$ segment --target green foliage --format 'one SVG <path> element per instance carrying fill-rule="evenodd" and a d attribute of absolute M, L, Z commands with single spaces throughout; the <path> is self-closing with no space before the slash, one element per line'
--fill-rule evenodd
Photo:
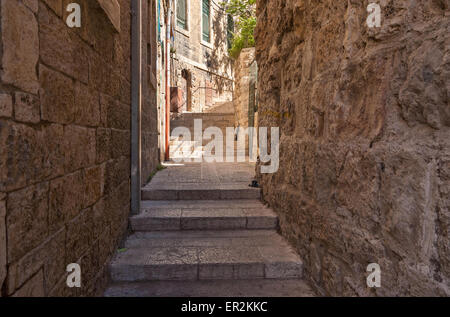
<path fill-rule="evenodd" d="M 156 167 L 156 168 L 150 175 L 147 182 L 149 183 L 157 173 L 158 172 L 163 170 L 167 168 L 166 167 L 160 164 Z"/>
<path fill-rule="evenodd" d="M 230 57 L 237 58 L 242 49 L 255 46 L 254 32 L 256 24 L 256 0 L 230 0 L 230 1 L 222 3 L 227 13 L 234 17 L 235 23 L 235 27 L 229 51 Z"/>

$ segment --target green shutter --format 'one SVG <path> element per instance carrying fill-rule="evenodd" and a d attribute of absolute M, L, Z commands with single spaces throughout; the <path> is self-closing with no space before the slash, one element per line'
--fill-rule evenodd
<path fill-rule="evenodd" d="M 187 15 L 186 0 L 178 0 L 177 3 L 177 25 L 181 28 L 185 30 L 187 29 Z"/>
<path fill-rule="evenodd" d="M 228 49 L 231 49 L 232 47 L 232 43 L 234 31 L 234 23 L 233 16 L 229 14 L 228 13 L 227 20 L 227 39 Z"/>
<path fill-rule="evenodd" d="M 210 0 L 202 0 L 202 37 L 203 41 L 210 43 L 211 40 L 210 35 Z"/>

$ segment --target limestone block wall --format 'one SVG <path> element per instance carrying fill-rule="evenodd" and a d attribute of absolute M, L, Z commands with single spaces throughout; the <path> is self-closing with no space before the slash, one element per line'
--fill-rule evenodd
<path fill-rule="evenodd" d="M 141 81 L 142 85 L 141 130 L 141 185 L 146 184 L 151 174 L 157 167 L 159 163 L 160 152 L 158 126 L 159 122 L 157 101 L 156 97 L 157 93 L 157 72 L 156 57 L 157 47 L 156 30 L 157 0 L 147 0 L 141 2 L 142 28 L 142 60 L 143 68 Z"/>
<path fill-rule="evenodd" d="M 376 1 L 382 8 L 381 28 L 369 29 L 366 24 L 368 1 L 257 0 L 256 54 L 259 68 L 259 126 L 277 126 L 281 128 L 280 169 L 276 174 L 259 175 L 265 200 L 280 214 L 282 232 L 301 254 L 306 266 L 306 275 L 323 294 L 331 295 L 449 295 L 450 271 L 450 197 L 450 116 L 449 95 L 450 57 L 448 32 L 450 25 L 448 1 L 432 1 L 386 0 Z M 378 263 L 381 268 L 381 288 L 369 289 L 366 284 L 368 263 Z"/>
<path fill-rule="evenodd" d="M 82 9 L 82 27 L 71 29 L 65 24 L 67 4 L 75 1 L 59 0 L 1 0 L 0 141 L 0 287 L 2 296 L 68 296 L 93 295 L 101 293 L 105 280 L 105 266 L 126 229 L 130 199 L 130 1 L 120 0 L 120 33 L 95 0 L 77 0 Z M 82 287 L 70 289 L 66 285 L 66 266 L 71 263 L 80 263 L 82 272 Z"/>
<path fill-rule="evenodd" d="M 235 111 L 236 120 L 235 125 L 237 127 L 248 127 L 249 113 L 248 114 L 249 106 L 249 94 L 250 72 L 250 68 L 252 63 L 255 59 L 255 48 L 244 48 L 241 52 L 234 65 L 235 85 L 233 93 L 233 100 Z"/>

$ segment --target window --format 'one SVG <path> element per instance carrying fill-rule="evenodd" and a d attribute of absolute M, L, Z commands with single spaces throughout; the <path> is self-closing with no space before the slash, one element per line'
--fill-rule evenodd
<path fill-rule="evenodd" d="M 178 0 L 177 3 L 177 26 L 184 30 L 187 30 L 187 0 Z"/>
<path fill-rule="evenodd" d="M 211 41 L 210 20 L 210 10 L 211 12 L 210 4 L 210 0 L 202 0 L 202 40 L 208 43 L 212 42 Z"/>

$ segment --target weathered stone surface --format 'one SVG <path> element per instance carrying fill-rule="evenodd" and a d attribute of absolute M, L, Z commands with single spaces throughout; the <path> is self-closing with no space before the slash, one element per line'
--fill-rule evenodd
<path fill-rule="evenodd" d="M 111 130 L 109 129 L 102 128 L 98 128 L 96 134 L 96 163 L 102 163 L 110 159 L 111 157 Z"/>
<path fill-rule="evenodd" d="M 17 92 L 15 96 L 14 115 L 16 120 L 21 122 L 36 123 L 40 122 L 40 105 L 39 100 L 37 97 L 30 94 Z"/>
<path fill-rule="evenodd" d="M 48 199 L 49 183 L 42 183 L 35 186 L 31 186 L 21 190 L 9 194 L 7 202 L 8 210 L 7 220 L 8 236 L 8 262 L 12 263 L 43 242 L 48 235 Z"/>
<path fill-rule="evenodd" d="M 67 224 L 66 243 L 66 260 L 70 263 L 75 263 L 83 254 L 89 247 L 93 242 L 93 234 L 92 209 L 86 209 L 81 212 L 80 215 Z"/>
<path fill-rule="evenodd" d="M 116 189 L 125 181 L 129 179 L 130 175 L 130 163 L 129 158 L 122 157 L 118 159 L 106 162 L 105 170 L 105 177 L 104 175 L 105 185 L 104 189 L 106 194 L 110 194 Z"/>
<path fill-rule="evenodd" d="M 122 236 L 126 231 L 128 227 L 128 219 L 130 212 L 130 205 L 128 201 L 126 205 L 118 201 L 115 202 L 113 199 L 110 199 L 107 206 L 110 210 L 107 212 L 111 212 L 111 237 L 113 237 L 112 244 L 114 246 L 121 242 Z M 122 195 L 125 197 L 129 197 L 129 193 L 123 192 L 119 190 L 114 194 L 118 195 Z M 129 187 L 129 183 L 124 183 L 123 187 Z"/>
<path fill-rule="evenodd" d="M 181 228 L 180 221 L 181 223 L 181 209 L 164 209 L 166 210 L 145 211 L 139 215 L 135 216 L 130 219 L 131 225 L 134 231 L 143 231 L 174 230 L 180 230 Z"/>
<path fill-rule="evenodd" d="M 23 1 L 26 6 L 35 13 L 38 11 L 38 0 L 25 0 Z"/>
<path fill-rule="evenodd" d="M 151 182 L 142 189 L 142 196 L 144 200 L 222 200 L 245 199 L 256 199 L 260 197 L 260 189 L 248 187 L 254 176 L 254 164 L 250 163 L 185 163 L 182 167 L 172 166 L 154 176 Z"/>
<path fill-rule="evenodd" d="M 62 14 L 63 9 L 62 6 L 62 0 L 43 0 L 43 2 L 49 6 L 58 16 L 61 16 Z"/>
<path fill-rule="evenodd" d="M 55 124 L 44 126 L 40 129 L 31 128 L 21 124 L 13 124 L 10 122 L 0 124 L 0 167 L 0 190 L 11 190 L 23 187 L 32 180 L 41 181 L 63 174 L 63 163 L 64 161 L 62 143 L 63 127 Z M 13 160 L 18 157 L 22 158 L 19 160 Z"/>
<path fill-rule="evenodd" d="M 233 126 L 237 126 L 245 128 L 248 127 L 249 113 L 249 94 L 250 72 L 250 68 L 251 64 L 255 61 L 255 48 L 247 48 L 242 50 L 234 65 L 235 88 L 233 92 L 233 103 L 236 122 Z"/>
<path fill-rule="evenodd" d="M 88 76 L 89 66 L 86 49 L 82 42 L 67 26 L 65 22 L 56 16 L 41 2 L 38 16 L 40 26 L 39 30 L 40 48 L 40 55 L 42 60 L 45 64 L 85 83 L 88 83 Z M 82 23 L 86 23 L 86 17 L 82 16 Z"/>
<path fill-rule="evenodd" d="M 447 196 L 449 185 L 442 173 L 444 167 L 440 162 L 449 157 L 448 146 L 448 53 L 448 4 L 426 1 L 412 3 L 408 1 L 382 2 L 382 28 L 369 29 L 366 24 L 367 2 L 266 1 L 258 0 L 257 5 L 256 54 L 258 64 L 259 126 L 280 127 L 280 169 L 276 174 L 259 176 L 264 198 L 279 214 L 282 232 L 297 249 L 305 261 L 305 266 L 316 286 L 328 295 L 448 295 L 448 248 L 442 246 L 447 243 L 448 209 Z M 369 290 L 365 283 L 367 264 L 379 263 L 385 275 L 380 289 Z"/>
<path fill-rule="evenodd" d="M 104 217 L 103 217 L 105 225 L 103 227 L 103 232 L 98 235 L 99 239 L 98 238 L 99 248 L 99 260 L 102 265 L 107 265 L 112 256 L 116 246 L 115 241 L 112 235 L 111 226 L 111 219 L 108 218 L 109 214 L 108 210 L 104 209 L 103 212 Z M 96 214 L 93 216 L 95 217 L 98 215 Z"/>
<path fill-rule="evenodd" d="M 97 202 L 103 195 L 104 189 L 104 165 L 99 166 L 95 166 L 84 170 L 84 182 L 83 180 L 84 188 L 84 193 L 83 208 L 91 206 Z"/>
<path fill-rule="evenodd" d="M 42 119 L 47 121 L 65 124 L 72 123 L 74 119 L 74 92 L 73 83 L 71 79 L 60 73 L 54 71 L 40 64 L 39 71 L 39 78 L 41 86 L 40 92 L 41 100 L 41 113 Z"/>
<path fill-rule="evenodd" d="M 80 170 L 72 174 L 69 174 L 51 181 L 50 183 L 49 204 L 49 221 L 50 231 L 54 232 L 62 228 L 66 222 L 70 221 L 78 215 L 83 207 L 85 184 L 85 180 L 84 175 Z"/>
<path fill-rule="evenodd" d="M 154 234 L 150 232 L 146 238 L 135 240 L 135 244 L 129 243 L 126 251 L 118 253 L 111 264 L 112 279 L 116 282 L 124 281 L 177 280 L 193 280 L 226 279 L 239 280 L 246 279 L 301 278 L 303 269 L 302 261 L 274 231 L 265 231 L 261 233 L 250 231 L 232 230 L 234 231 L 193 231 L 189 233 L 165 232 Z M 242 240 L 230 244 L 230 237 L 238 237 Z M 176 244 L 176 239 L 180 239 L 181 246 Z M 161 246 L 151 246 L 156 243 Z"/>
<path fill-rule="evenodd" d="M 128 1 L 120 0 L 122 33 L 118 34 L 96 0 L 79 0 L 82 10 L 82 28 L 68 28 L 65 22 L 66 6 L 73 1 L 65 0 L 1 0 L 1 23 L 0 126 L 0 283 L 1 295 L 16 296 L 83 296 L 101 294 L 106 278 L 106 263 L 126 229 L 130 202 L 129 132 L 130 128 L 130 6 Z M 81 263 L 83 270 L 83 288 L 70 290 L 66 285 L 66 265 L 71 262 Z M 106 116 L 100 111 L 109 109 L 100 106 L 100 92 L 109 95 L 116 107 L 109 107 L 111 125 L 117 130 L 113 139 Z M 156 166 L 157 152 L 153 151 L 146 157 L 155 156 L 149 165 Z M 147 131 L 156 131 L 156 122 L 151 121 Z M 112 154 L 118 159 L 111 160 Z M 110 144 L 115 146 L 113 153 Z"/>
<path fill-rule="evenodd" d="M 35 17 L 32 12 L 20 2 L 12 0 L 6 0 L 1 3 L 2 46 L 3 50 L 2 59 L 2 73 L 1 77 L 4 82 L 15 86 L 28 92 L 37 93 L 39 86 L 36 70 L 39 54 L 38 24 Z"/>
<path fill-rule="evenodd" d="M 191 208 L 184 206 L 180 208 L 152 208 L 148 209 L 144 208 L 142 213 L 130 219 L 133 231 L 170 230 L 215 230 L 248 229 L 277 229 L 277 217 L 272 211 L 262 208 L 250 210 L 230 206 L 226 209 L 220 206 L 220 201 L 212 201 L 212 203 L 217 203 L 217 205 L 212 204 L 209 206 L 202 206 L 198 203 L 196 208 Z M 239 201 L 225 201 L 231 204 Z"/>
<path fill-rule="evenodd" d="M 0 94 L 0 117 L 11 117 L 13 113 L 13 108 L 12 99 L 11 95 L 7 94 Z"/>
<path fill-rule="evenodd" d="M 312 297 L 317 295 L 306 282 L 296 279 L 288 280 L 284 279 L 280 280 L 272 280 L 256 279 L 254 280 L 233 280 L 189 281 L 158 281 L 143 283 L 126 283 L 114 284 L 107 289 L 105 296 L 110 297 L 220 297 L 233 298 L 254 297 L 258 298 L 273 297 Z"/>
<path fill-rule="evenodd" d="M 120 6 L 117 0 L 108 1 L 106 0 L 98 0 L 98 1 L 100 5 L 104 10 L 111 22 L 114 26 L 117 31 L 120 32 Z"/>
<path fill-rule="evenodd" d="M 112 129 L 111 132 L 111 154 L 113 159 L 117 158 L 121 156 L 129 156 L 130 152 L 131 134 L 129 130 L 118 130 Z"/>
<path fill-rule="evenodd" d="M 13 297 L 42 297 L 45 295 L 44 284 L 44 275 L 43 270 L 40 270 L 39 272 L 28 281 L 18 290 L 11 296 Z"/>
<path fill-rule="evenodd" d="M 107 95 L 102 94 L 101 98 L 102 120 L 108 128 L 111 128 L 123 130 L 131 130 L 131 108 L 129 104 L 121 103 Z"/>
<path fill-rule="evenodd" d="M 72 125 L 64 127 L 64 141 L 65 163 L 65 168 L 66 172 L 71 172 L 84 167 L 88 167 L 94 165 L 96 157 L 96 140 L 95 129 L 88 128 Z"/>
<path fill-rule="evenodd" d="M 120 77 L 107 61 L 105 61 L 99 54 L 95 52 L 91 52 L 89 55 L 89 80 L 92 87 L 102 93 L 107 94 L 115 98 L 119 97 L 120 85 Z"/>
<path fill-rule="evenodd" d="M 63 158 L 62 140 L 63 130 L 62 126 L 56 125 L 51 125 L 45 126 L 40 129 L 36 129 L 20 124 L 13 124 L 10 122 L 0 122 L 0 172 L 0 190 L 11 190 L 23 187 L 31 180 L 36 180 L 40 181 L 63 174 Z M 13 160 L 18 157 L 22 158 L 19 160 Z"/>
<path fill-rule="evenodd" d="M 67 277 L 66 273 L 65 248 L 65 229 L 62 229 L 48 238 L 46 241 L 23 257 L 20 260 L 9 265 L 7 284 L 7 293 L 12 294 L 41 269 L 44 268 L 45 278 L 46 295 L 54 287 L 63 274 L 65 281 Z"/>
<path fill-rule="evenodd" d="M 4 281 L 6 277 L 7 271 L 6 267 L 7 263 L 7 252 L 6 237 L 7 239 L 6 232 L 6 202 L 2 200 L 0 200 L 0 287 L 2 286 Z"/>
<path fill-rule="evenodd" d="M 100 122 L 100 98 L 98 92 L 92 90 L 86 85 L 79 83 L 75 84 L 75 101 L 74 122 L 79 125 L 86 126 L 99 126 Z"/>

